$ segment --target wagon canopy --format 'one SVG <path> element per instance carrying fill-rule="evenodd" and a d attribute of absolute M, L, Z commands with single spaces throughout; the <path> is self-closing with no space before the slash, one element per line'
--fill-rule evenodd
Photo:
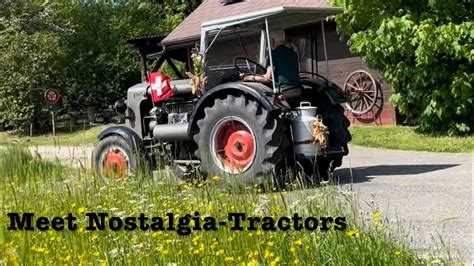
<path fill-rule="evenodd" d="M 276 29 L 288 29 L 313 24 L 327 17 L 339 13 L 343 10 L 337 7 L 296 7 L 280 6 L 261 10 L 203 22 L 201 28 L 201 41 L 200 43 L 201 53 L 205 55 L 209 47 L 214 42 L 209 39 L 235 32 L 236 28 L 242 33 L 249 33 L 263 31 L 262 38 L 268 38 L 269 31 Z"/>
<path fill-rule="evenodd" d="M 286 29 L 311 24 L 322 20 L 327 17 L 341 12 L 342 8 L 332 7 L 282 7 L 277 7 L 253 12 L 204 22 L 202 25 L 202 33 L 206 33 L 227 28 L 238 25 L 248 29 L 261 30 L 267 19 L 271 29 Z"/>

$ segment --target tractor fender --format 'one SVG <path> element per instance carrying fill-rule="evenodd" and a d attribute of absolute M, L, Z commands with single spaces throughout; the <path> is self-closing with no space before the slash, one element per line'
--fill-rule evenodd
<path fill-rule="evenodd" d="M 204 94 L 198 101 L 195 106 L 192 114 L 189 121 L 188 134 L 189 136 L 193 136 L 195 131 L 197 127 L 197 121 L 201 118 L 204 111 L 205 107 L 209 106 L 215 99 L 231 93 L 249 94 L 253 98 L 267 110 L 271 112 L 272 111 L 278 110 L 281 108 L 279 106 L 272 103 L 271 96 L 265 95 L 272 93 L 272 90 L 268 87 L 262 84 L 245 82 L 233 82 L 221 84 L 211 89 Z"/>
<path fill-rule="evenodd" d="M 316 79 L 312 80 L 304 80 L 304 79 L 299 82 L 303 85 L 309 86 L 319 92 L 323 91 L 325 93 L 329 100 L 332 105 L 336 105 L 345 103 L 348 101 L 341 88 L 340 88 L 335 84 L 331 83 L 331 84 L 326 83 Z"/>
<path fill-rule="evenodd" d="M 145 151 L 144 143 L 143 142 L 139 135 L 132 129 L 128 127 L 124 126 L 111 126 L 113 127 L 109 127 L 104 130 L 99 134 L 98 139 L 100 141 L 106 138 L 106 137 L 113 136 L 113 135 L 122 137 L 122 138 L 134 148 L 141 152 Z"/>

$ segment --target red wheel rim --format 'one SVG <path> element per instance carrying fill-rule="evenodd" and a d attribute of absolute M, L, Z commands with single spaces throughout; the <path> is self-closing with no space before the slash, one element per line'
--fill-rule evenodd
<path fill-rule="evenodd" d="M 240 121 L 229 119 L 217 124 L 217 130 L 214 135 L 214 158 L 220 162 L 226 172 L 235 173 L 244 171 L 250 167 L 255 158 L 255 140 L 253 134 L 247 125 Z"/>
<path fill-rule="evenodd" d="M 122 179 L 124 178 L 126 174 L 128 169 L 128 165 L 125 154 L 121 151 L 117 149 L 112 149 L 107 152 L 104 158 L 103 171 L 105 176 L 111 178 Z"/>

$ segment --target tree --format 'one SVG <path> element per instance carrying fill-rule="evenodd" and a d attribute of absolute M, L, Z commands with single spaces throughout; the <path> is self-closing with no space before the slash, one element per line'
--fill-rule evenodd
<path fill-rule="evenodd" d="M 63 97 L 64 108 L 68 110 L 83 110 L 88 107 L 102 108 L 112 104 L 123 96 L 130 85 L 140 82 L 139 68 L 136 51 L 124 42 L 127 38 L 140 36 L 165 35 L 181 22 L 200 2 L 195 0 L 155 1 L 130 1 L 80 0 L 74 1 L 66 0 L 58 1 L 0 0 L 0 126 L 14 128 L 19 130 L 28 128 L 30 122 L 36 122 L 36 128 L 41 128 L 47 119 L 43 119 L 46 114 L 41 96 L 44 89 L 51 88 L 58 89 Z"/>
<path fill-rule="evenodd" d="M 393 88 L 391 100 L 401 113 L 407 117 L 407 121 L 417 123 L 422 131 L 439 132 L 454 134 L 472 134 L 474 130 L 473 108 L 474 104 L 474 73 L 473 69 L 474 51 L 474 23 L 473 6 L 470 1 L 436 0 L 421 0 L 417 1 L 403 0 L 355 0 L 344 1 L 345 11 L 335 17 L 340 35 L 348 41 L 351 51 L 361 56 L 368 66 L 380 71 Z"/>
<path fill-rule="evenodd" d="M 28 124 L 36 121 L 40 127 L 42 113 L 41 94 L 45 88 L 50 88 L 56 84 L 54 77 L 54 69 L 59 66 L 56 64 L 61 53 L 59 47 L 59 40 L 56 34 L 58 27 L 51 22 L 54 12 L 46 6 L 43 6 L 27 0 L 5 0 L 0 2 L 0 125 L 4 127 L 12 127 L 16 129 L 25 129 Z"/>

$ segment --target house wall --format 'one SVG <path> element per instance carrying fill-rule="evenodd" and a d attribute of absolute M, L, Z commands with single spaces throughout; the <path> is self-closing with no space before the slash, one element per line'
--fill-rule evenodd
<path fill-rule="evenodd" d="M 343 89 L 346 80 L 353 71 L 360 70 L 365 70 L 369 72 L 380 85 L 379 96 L 373 109 L 367 113 L 362 115 L 353 115 L 350 111 L 346 111 L 346 116 L 355 124 L 363 124 L 392 125 L 396 123 L 396 112 L 394 107 L 390 104 L 389 99 L 391 95 L 391 86 L 384 81 L 380 74 L 376 71 L 368 68 L 363 62 L 361 58 L 351 54 L 346 44 L 340 40 L 336 30 L 336 23 L 324 22 L 328 62 L 327 65 L 325 61 L 322 30 L 320 23 L 298 28 L 287 30 L 287 37 L 295 46 L 298 51 L 300 59 L 300 67 L 302 71 L 316 72 L 326 77 Z"/>

